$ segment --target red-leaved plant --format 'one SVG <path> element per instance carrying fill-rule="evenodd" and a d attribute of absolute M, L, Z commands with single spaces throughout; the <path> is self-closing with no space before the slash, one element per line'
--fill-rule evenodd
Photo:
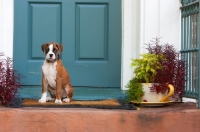
<path fill-rule="evenodd" d="M 13 62 L 11 58 L 7 57 L 8 58 L 2 59 L 0 58 L 0 104 L 5 105 L 9 104 L 15 96 L 17 93 L 20 86 L 20 80 L 21 76 L 17 71 L 13 70 Z M 2 56 L 4 56 L 3 53 L 0 53 L 0 57 Z"/>
<path fill-rule="evenodd" d="M 165 93 L 168 89 L 167 84 L 171 84 L 173 85 L 175 90 L 174 93 L 175 96 L 172 97 L 176 97 L 176 95 L 182 96 L 181 95 L 183 94 L 185 83 L 185 74 L 186 70 L 185 65 L 185 61 L 181 60 L 180 57 L 180 53 L 176 51 L 176 50 L 173 45 L 165 44 L 160 45 L 160 39 L 158 38 L 154 38 L 156 39 L 147 44 L 147 48 L 146 48 L 149 52 L 150 53 L 157 54 L 161 54 L 167 59 L 163 60 L 160 60 L 160 62 L 163 68 L 160 70 L 158 70 L 156 75 L 155 82 L 151 88 L 151 92 L 161 93 Z"/>

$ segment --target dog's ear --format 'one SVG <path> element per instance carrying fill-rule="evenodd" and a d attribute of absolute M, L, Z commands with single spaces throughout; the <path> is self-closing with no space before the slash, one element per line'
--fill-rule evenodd
<path fill-rule="evenodd" d="M 63 50 L 63 45 L 61 44 L 56 44 L 57 47 L 60 52 L 61 54 Z"/>
<path fill-rule="evenodd" d="M 46 43 L 42 45 L 41 48 L 43 52 L 44 52 L 46 48 L 46 47 L 50 44 Z"/>

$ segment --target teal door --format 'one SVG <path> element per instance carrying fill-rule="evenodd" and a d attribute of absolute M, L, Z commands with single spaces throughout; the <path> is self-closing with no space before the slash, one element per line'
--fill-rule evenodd
<path fill-rule="evenodd" d="M 62 55 L 62 60 L 70 75 L 72 84 L 74 86 L 85 86 L 108 87 L 120 87 L 121 73 L 121 0 L 14 0 L 14 68 L 23 75 L 22 82 L 25 85 L 41 85 L 41 69 L 44 59 L 44 55 L 41 50 L 41 45 L 46 42 L 54 41 L 63 44 L 64 48 Z"/>

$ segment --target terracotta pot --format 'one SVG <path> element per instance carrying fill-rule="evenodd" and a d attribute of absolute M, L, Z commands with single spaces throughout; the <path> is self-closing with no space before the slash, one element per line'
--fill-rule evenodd
<path fill-rule="evenodd" d="M 172 96 L 174 92 L 174 88 L 170 83 L 168 86 L 170 90 L 164 94 L 158 93 L 160 94 L 158 94 L 154 92 L 150 92 L 150 87 L 151 87 L 153 83 L 142 83 L 143 90 L 144 92 L 144 96 L 142 98 L 142 102 L 163 102 L 168 101 L 168 98 Z"/>

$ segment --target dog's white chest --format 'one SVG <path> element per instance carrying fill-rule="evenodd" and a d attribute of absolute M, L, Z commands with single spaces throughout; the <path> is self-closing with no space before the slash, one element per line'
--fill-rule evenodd
<path fill-rule="evenodd" d="M 57 62 L 52 63 L 48 63 L 45 61 L 42 67 L 42 69 L 44 76 L 47 81 L 47 82 L 52 88 L 56 88 L 56 75 L 57 73 L 56 68 Z"/>

